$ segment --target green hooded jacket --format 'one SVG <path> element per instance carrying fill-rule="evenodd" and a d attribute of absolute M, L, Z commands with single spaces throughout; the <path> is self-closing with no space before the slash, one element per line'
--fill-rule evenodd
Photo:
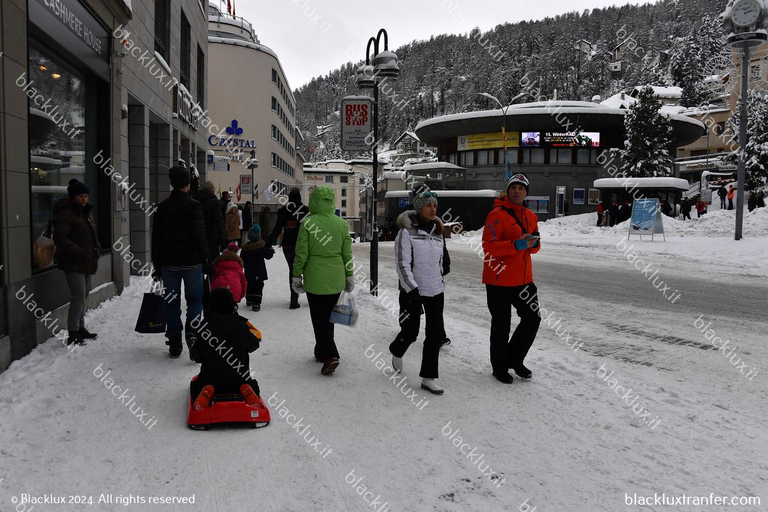
<path fill-rule="evenodd" d="M 296 244 L 293 277 L 304 276 L 304 287 L 307 292 L 320 295 L 330 295 L 342 292 L 346 283 L 345 277 L 353 275 L 351 239 L 347 222 L 335 214 L 335 194 L 331 188 L 323 186 L 316 188 L 309 198 L 309 213 L 302 222 Z"/>

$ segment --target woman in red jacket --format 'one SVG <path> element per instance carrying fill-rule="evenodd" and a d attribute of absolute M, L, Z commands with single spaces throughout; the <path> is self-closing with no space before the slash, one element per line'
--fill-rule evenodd
<path fill-rule="evenodd" d="M 488 307 L 492 317 L 490 341 L 491 347 L 491 361 L 494 377 L 501 382 L 511 385 L 513 378 L 507 370 L 513 369 L 520 378 L 527 380 L 532 377 L 532 372 L 522 364 L 535 338 L 541 321 L 536 287 L 533 281 L 531 255 L 540 251 L 540 245 L 536 214 L 523 205 L 530 183 L 524 174 L 515 174 L 508 180 L 506 194 L 495 201 L 494 208 L 486 218 L 483 235 L 484 260 L 482 281 L 486 286 Z M 521 320 L 510 340 L 511 314 L 513 306 Z"/>

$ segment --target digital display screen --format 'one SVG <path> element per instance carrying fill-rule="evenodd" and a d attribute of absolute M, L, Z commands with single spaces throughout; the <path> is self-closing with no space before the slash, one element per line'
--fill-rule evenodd
<path fill-rule="evenodd" d="M 541 132 L 521 132 L 521 138 L 520 143 L 522 147 L 539 147 L 541 144 Z"/>
<path fill-rule="evenodd" d="M 546 132 L 543 137 L 543 145 L 551 147 L 569 147 L 596 148 L 600 147 L 600 132 Z"/>

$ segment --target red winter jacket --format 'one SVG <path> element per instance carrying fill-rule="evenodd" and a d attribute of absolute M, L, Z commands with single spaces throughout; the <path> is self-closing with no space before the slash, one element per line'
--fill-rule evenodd
<path fill-rule="evenodd" d="M 540 250 L 540 241 L 534 248 L 517 251 L 513 243 L 523 237 L 523 230 L 513 216 L 505 210 L 514 212 L 529 234 L 538 231 L 537 215 L 524 206 L 516 205 L 504 197 L 495 200 L 493 209 L 486 218 L 483 234 L 483 249 L 485 254 L 483 268 L 482 283 L 508 287 L 521 286 L 533 282 L 531 256 Z"/>
<path fill-rule="evenodd" d="M 247 282 L 244 272 L 242 259 L 236 254 L 226 249 L 214 262 L 215 268 L 215 275 L 211 283 L 211 290 L 219 288 L 228 288 L 233 296 L 235 303 L 239 303 L 246 294 L 247 288 Z"/>

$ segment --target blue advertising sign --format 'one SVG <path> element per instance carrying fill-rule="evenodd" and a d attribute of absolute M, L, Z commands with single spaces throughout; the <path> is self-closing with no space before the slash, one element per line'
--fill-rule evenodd
<path fill-rule="evenodd" d="M 653 236 L 655 234 L 664 234 L 662 216 L 658 199 L 637 199 L 633 201 L 633 206 L 629 229 L 629 235 L 635 234 L 642 236 L 644 234 Z"/>
<path fill-rule="evenodd" d="M 409 206 L 410 202 L 408 197 L 400 197 L 398 201 L 398 206 L 402 208 L 407 207 Z"/>

